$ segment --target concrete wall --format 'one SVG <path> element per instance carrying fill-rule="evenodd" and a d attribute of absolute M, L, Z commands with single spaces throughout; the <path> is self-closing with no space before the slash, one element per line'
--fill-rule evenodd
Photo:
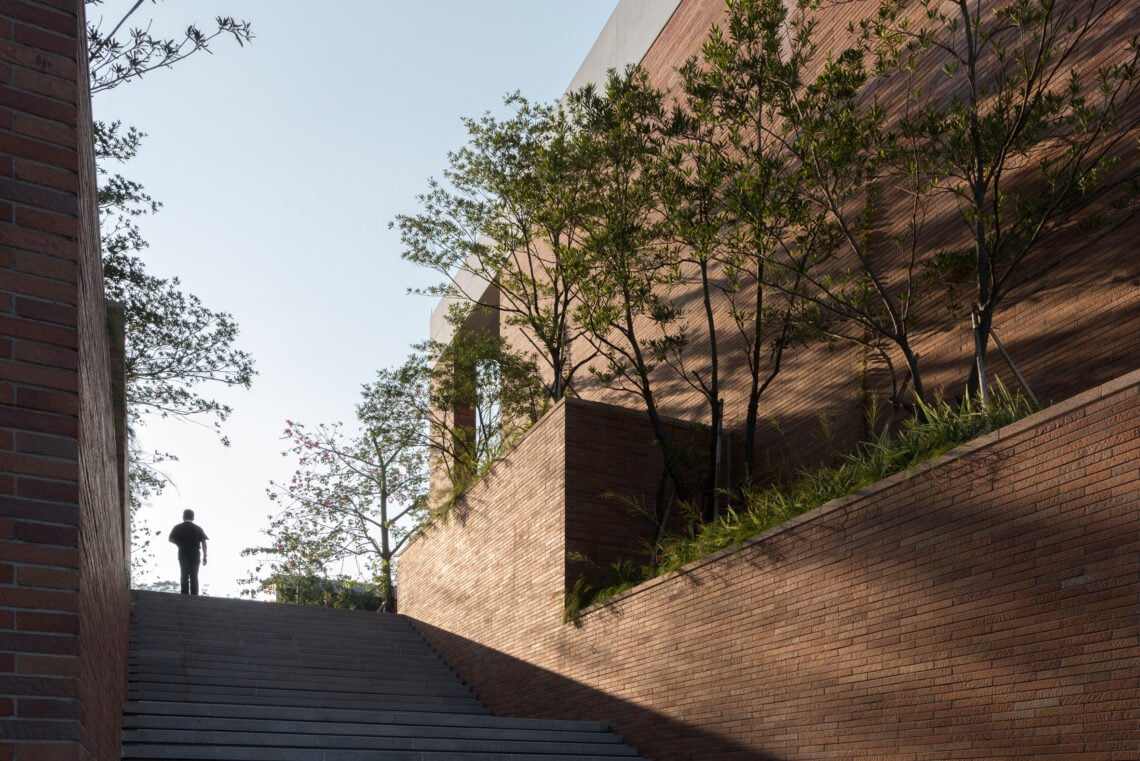
<path fill-rule="evenodd" d="M 0 758 L 22 761 L 56 759 L 119 759 L 119 725 L 126 684 L 126 653 L 129 616 L 127 519 L 123 497 L 121 440 L 116 439 L 116 413 L 112 398 L 108 317 L 102 291 L 82 2 L 78 0 L 13 0 L 0 6 L 0 491 Z"/>
<path fill-rule="evenodd" d="M 560 471 L 577 406 L 558 406 L 470 497 L 465 511 L 414 542 L 401 557 L 401 608 L 496 713 L 605 720 L 654 761 L 678 759 L 1127 759 L 1140 747 L 1140 467 L 1140 372 L 1136 372 L 969 444 L 910 474 L 896 476 L 665 578 L 654 580 L 583 616 L 576 625 L 559 622 L 563 558 L 572 522 L 591 519 L 566 507 L 565 484 L 593 477 L 588 468 Z"/>

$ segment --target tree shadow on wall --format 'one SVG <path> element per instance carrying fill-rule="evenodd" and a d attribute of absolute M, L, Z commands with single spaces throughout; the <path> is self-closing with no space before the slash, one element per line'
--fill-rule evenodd
<path fill-rule="evenodd" d="M 786 757 L 762 752 L 621 698 L 604 692 L 412 618 L 412 623 L 453 669 L 470 685 L 481 685 L 476 694 L 498 716 L 529 718 L 587 720 L 604 722 L 638 750 L 640 757 L 660 761 L 688 759 L 707 759 L 719 761 L 786 761 Z"/>

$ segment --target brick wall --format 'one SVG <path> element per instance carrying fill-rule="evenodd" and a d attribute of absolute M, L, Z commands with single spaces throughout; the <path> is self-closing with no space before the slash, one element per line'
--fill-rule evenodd
<path fill-rule="evenodd" d="M 654 580 L 583 616 L 576 625 L 559 623 L 560 563 L 571 519 L 560 494 L 566 430 L 575 407 L 559 406 L 492 475 L 462 519 L 435 528 L 407 548 L 401 560 L 401 608 L 497 713 L 608 720 L 646 755 L 658 761 L 677 759 L 1133 759 L 1140 742 L 1140 438 L 1140 372 L 1135 372 L 968 445 L 909 475 L 896 476 L 666 578 Z"/>
<path fill-rule="evenodd" d="M 664 466 L 663 452 L 656 440 L 646 412 L 572 398 L 566 400 L 563 426 L 565 479 L 567 578 L 571 582 L 584 574 L 606 587 L 615 580 L 606 573 L 609 564 L 625 558 L 647 563 L 647 549 L 653 545 L 658 519 L 664 519 L 674 531 L 682 525 L 683 517 Z M 705 483 L 709 462 L 707 429 L 666 419 L 665 427 L 679 467 L 692 489 Z M 574 557 L 585 557 L 589 562 L 577 562 Z"/>
<path fill-rule="evenodd" d="M 123 466 L 111 396 L 107 318 L 102 289 L 84 39 L 83 4 L 78 0 L 12 0 L 0 6 L 0 758 L 28 761 L 35 759 L 118 759 L 118 730 L 125 689 L 127 628 L 129 617 L 126 528 L 120 476 Z"/>
<path fill-rule="evenodd" d="M 800 759 L 1135 758 L 1140 743 L 1137 662 L 1138 392 L 1140 385 L 1140 258 L 1135 255 L 1136 216 L 1094 240 L 1068 234 L 1049 240 L 1046 254 L 1077 251 L 1004 300 L 993 326 L 1037 396 L 1048 403 L 1101 387 L 971 446 L 954 458 L 823 508 L 742 547 L 647 584 L 568 626 L 559 622 L 559 600 L 577 572 L 574 552 L 602 561 L 628 551 L 647 530 L 605 492 L 650 497 L 661 470 L 642 412 L 622 412 L 598 403 L 638 405 L 582 376 L 576 389 L 589 403 L 572 399 L 555 409 L 460 505 L 465 519 L 434 528 L 404 551 L 400 568 L 401 607 L 486 700 L 500 713 L 606 719 L 653 759 Z M 883 393 L 884 371 L 864 364 L 858 351 L 842 346 L 794 348 L 762 403 L 760 445 L 749 469 L 760 477 L 835 458 L 864 436 L 865 390 Z M 916 300 L 912 345 L 921 356 L 927 390 L 960 394 L 973 357 L 968 313 L 951 318 L 940 294 Z M 722 0 L 683 0 L 641 63 L 666 91 L 676 85 L 675 67 L 699 52 L 709 26 L 723 17 Z M 740 446 L 748 372 L 741 355 L 721 353 L 723 391 L 736 477 L 741 475 Z M 1080 58 L 1092 68 L 1112 59 L 1140 22 L 1134 4 L 1119 2 Z M 679 420 L 701 420 L 701 400 L 662 369 L 655 375 L 662 412 Z M 874 0 L 830 4 L 821 22 L 822 47 L 841 45 L 848 25 L 875 7 Z M 962 240 L 961 218 L 950 202 L 929 208 L 927 240 L 950 248 Z M 1133 171 L 1140 158 L 1140 99 L 1126 108 L 1121 171 Z M 1018 386 L 1009 364 L 991 347 L 989 371 L 1009 388 Z M 707 344 L 696 330 L 688 349 L 688 369 L 699 369 Z M 885 242 L 906 224 L 902 218 L 883 222 L 874 235 Z M 884 99 L 902 91 L 888 84 Z"/>
<path fill-rule="evenodd" d="M 535 637 L 557 625 L 561 615 L 566 563 L 564 544 L 565 516 L 561 508 L 565 499 L 565 404 L 556 406 L 527 433 L 525 444 L 495 466 L 456 503 L 444 521 L 438 521 L 400 555 L 399 576 L 400 607 L 404 610 L 405 581 L 413 601 L 434 600 L 442 612 L 452 608 L 464 619 L 476 621 L 480 627 L 508 627 L 524 638 Z"/>

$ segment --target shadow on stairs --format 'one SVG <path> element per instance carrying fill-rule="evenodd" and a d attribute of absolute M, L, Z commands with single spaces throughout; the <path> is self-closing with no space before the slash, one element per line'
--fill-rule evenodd
<path fill-rule="evenodd" d="M 582 760 L 637 759 L 636 752 L 599 722 L 496 718 L 470 691 L 402 616 L 140 591 L 133 592 L 129 700 L 124 709 L 122 759 L 222 759 L 270 761 L 356 761 L 364 759 L 399 761 Z"/>

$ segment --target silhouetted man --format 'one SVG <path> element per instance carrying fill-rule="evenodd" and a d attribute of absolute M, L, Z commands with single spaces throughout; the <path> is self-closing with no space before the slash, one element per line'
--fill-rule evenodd
<path fill-rule="evenodd" d="M 194 523 L 194 510 L 186 509 L 183 513 L 183 522 L 175 526 L 170 533 L 169 541 L 177 545 L 180 571 L 181 594 L 199 595 L 199 582 L 198 577 L 199 565 L 207 564 L 207 536 L 201 527 Z M 199 554 L 199 544 L 201 549 Z"/>

